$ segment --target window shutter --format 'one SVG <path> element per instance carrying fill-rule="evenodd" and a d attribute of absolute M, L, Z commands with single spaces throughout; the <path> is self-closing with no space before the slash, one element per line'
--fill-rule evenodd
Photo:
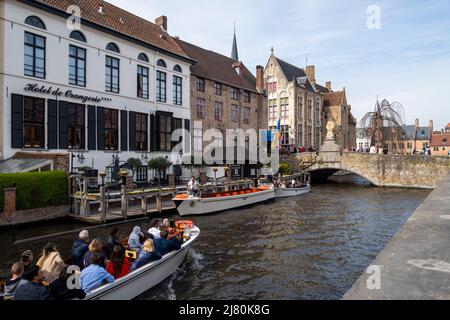
<path fill-rule="evenodd" d="M 130 147 L 130 151 L 136 151 L 136 113 L 134 112 L 130 112 L 129 127 L 129 137 Z"/>
<path fill-rule="evenodd" d="M 60 101 L 59 104 L 59 149 L 68 149 L 68 103 L 64 101 Z"/>
<path fill-rule="evenodd" d="M 128 151 L 128 111 L 124 110 L 122 110 L 120 111 L 121 119 L 121 150 L 124 151 Z M 130 151 L 132 146 L 130 139 Z"/>
<path fill-rule="evenodd" d="M 57 138 L 58 133 L 57 122 L 58 122 L 57 111 L 57 101 L 55 100 L 48 100 L 48 149 L 52 150 L 53 149 L 58 149 L 58 136 Z"/>
<path fill-rule="evenodd" d="M 96 113 L 95 106 L 89 105 L 88 108 L 88 150 L 95 150 L 97 149 L 96 142 Z"/>
<path fill-rule="evenodd" d="M 11 98 L 12 100 L 12 136 L 11 134 L 12 140 L 12 148 L 23 148 L 23 96 L 21 95 L 12 94 Z"/>
<path fill-rule="evenodd" d="M 97 140 L 98 138 L 97 144 L 98 150 L 105 150 L 105 121 L 104 117 L 105 115 L 105 111 L 103 107 L 98 107 L 97 110 Z"/>
<path fill-rule="evenodd" d="M 148 115 L 145 115 L 145 128 L 146 134 L 144 138 L 145 139 L 144 141 L 147 145 L 147 150 L 144 151 L 148 151 L 148 139 L 149 129 L 148 131 L 149 126 L 148 122 L 149 120 Z"/>
<path fill-rule="evenodd" d="M 155 115 L 150 115 L 150 150 L 153 151 L 157 151 L 156 148 L 156 134 L 157 136 L 155 121 Z"/>

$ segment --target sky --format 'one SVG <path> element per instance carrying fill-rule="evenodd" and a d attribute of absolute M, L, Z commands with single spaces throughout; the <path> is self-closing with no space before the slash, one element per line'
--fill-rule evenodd
<path fill-rule="evenodd" d="M 333 0 L 197 0 L 190 1 L 176 0 L 109 0 L 109 2 L 151 21 L 162 14 L 168 16 L 168 31 L 171 35 L 213 51 L 230 56 L 232 45 L 234 22 L 236 27 L 239 55 L 240 60 L 255 74 L 257 64 L 266 66 L 272 45 L 277 57 L 302 68 L 308 63 L 316 66 L 316 78 L 322 85 L 331 80 L 334 91 L 346 88 L 348 102 L 356 118 L 361 119 L 366 113 L 374 110 L 377 97 L 402 104 L 405 111 L 405 124 L 413 124 L 417 117 L 422 125 L 427 126 L 430 120 L 434 120 L 434 130 L 440 130 L 450 122 L 450 100 L 448 96 L 450 86 L 450 0 L 386 0 L 382 1 L 352 0 L 341 1 Z"/>

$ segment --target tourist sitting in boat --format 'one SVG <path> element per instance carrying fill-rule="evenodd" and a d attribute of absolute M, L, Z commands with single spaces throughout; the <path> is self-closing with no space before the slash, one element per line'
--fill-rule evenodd
<path fill-rule="evenodd" d="M 107 270 L 115 279 L 119 279 L 127 275 L 130 271 L 130 261 L 125 255 L 124 249 L 120 245 L 116 245 L 113 250 L 112 253 L 110 260 L 107 266 Z"/>
<path fill-rule="evenodd" d="M 133 230 L 129 237 L 128 242 L 128 246 L 130 250 L 139 251 L 142 247 L 141 241 L 141 237 L 144 237 L 144 235 L 141 231 L 141 229 L 139 226 L 135 226 L 133 229 Z"/>
<path fill-rule="evenodd" d="M 122 247 L 122 245 L 118 238 L 117 239 L 117 234 L 119 230 L 117 227 L 113 227 L 111 230 L 106 243 L 104 250 L 108 259 L 110 259 L 114 248 L 115 246 L 119 246 Z"/>
<path fill-rule="evenodd" d="M 44 278 L 43 273 L 37 265 L 30 267 L 28 271 L 23 275 L 23 279 L 27 282 L 23 284 L 20 282 L 16 290 L 14 300 L 19 301 L 23 300 L 32 301 L 53 300 L 48 287 L 43 285 Z"/>
<path fill-rule="evenodd" d="M 106 268 L 107 264 L 107 259 L 106 254 L 103 249 L 103 245 L 101 241 L 99 239 L 95 239 L 89 244 L 89 249 L 86 253 L 83 258 L 83 267 L 86 268 L 90 266 L 91 262 L 91 258 L 95 252 L 100 258 L 100 265 Z"/>
<path fill-rule="evenodd" d="M 65 300 L 80 299 L 84 299 L 86 295 L 82 289 L 75 289 L 77 288 L 69 289 L 68 287 L 68 283 L 70 275 L 66 266 L 61 272 L 59 278 L 54 281 L 50 284 L 49 289 L 50 289 L 50 293 L 55 300 Z"/>
<path fill-rule="evenodd" d="M 24 267 L 22 262 L 17 262 L 12 265 L 11 271 L 12 277 L 6 282 L 3 297 L 4 300 L 14 300 L 15 292 L 17 288 L 19 283 L 21 280 L 24 273 Z"/>
<path fill-rule="evenodd" d="M 195 197 L 198 197 L 199 195 L 199 191 L 200 187 L 199 183 L 194 176 L 193 176 L 189 182 L 187 188 L 189 192 L 189 194 Z"/>
<path fill-rule="evenodd" d="M 83 258 L 86 253 L 89 249 L 89 234 L 87 230 L 84 230 L 79 233 L 79 239 L 75 240 L 72 247 L 72 264 L 77 266 L 81 268 L 83 268 Z"/>
<path fill-rule="evenodd" d="M 25 250 L 21 255 L 21 260 L 23 264 L 24 270 L 25 273 L 33 264 L 34 258 L 34 256 L 31 250 Z"/>
<path fill-rule="evenodd" d="M 37 264 L 41 270 L 44 278 L 44 281 L 50 284 L 59 277 L 62 270 L 65 266 L 65 264 L 60 254 L 57 249 L 55 244 L 50 242 L 44 247 L 42 255 L 38 261 Z"/>
<path fill-rule="evenodd" d="M 98 288 L 104 284 L 110 283 L 114 282 L 114 277 L 109 273 L 106 270 L 103 266 L 103 257 L 96 252 L 94 252 L 90 258 L 90 265 L 81 272 L 80 281 L 81 289 L 87 294 Z"/>
<path fill-rule="evenodd" d="M 176 234 L 176 236 L 170 240 L 168 239 L 169 235 L 168 231 L 163 230 L 162 232 L 161 230 L 161 238 L 156 240 L 154 240 L 154 244 L 156 251 L 158 251 L 162 256 L 170 252 L 175 250 L 179 250 L 181 247 L 182 241 L 181 236 L 180 234 Z"/>
<path fill-rule="evenodd" d="M 139 251 L 137 260 L 133 263 L 131 267 L 131 271 L 133 271 L 150 263 L 157 260 L 161 259 L 162 257 L 161 253 L 155 251 L 154 241 L 151 239 L 147 239 L 149 240 L 146 240 L 141 250 Z"/>
<path fill-rule="evenodd" d="M 158 219 L 153 219 L 150 224 L 150 228 L 147 232 L 153 236 L 153 239 L 158 239 L 160 238 L 160 234 L 161 230 L 160 229 L 161 225 L 161 221 Z"/>

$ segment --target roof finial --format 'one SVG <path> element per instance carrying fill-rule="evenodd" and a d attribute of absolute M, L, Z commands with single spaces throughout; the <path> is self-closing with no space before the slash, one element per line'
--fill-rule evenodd
<path fill-rule="evenodd" d="M 233 44 L 232 49 L 231 58 L 236 61 L 239 61 L 238 51 L 237 47 L 236 30 L 236 22 L 234 22 L 234 33 Z"/>
<path fill-rule="evenodd" d="M 273 56 L 274 52 L 274 48 L 275 47 L 271 46 L 271 53 Z"/>

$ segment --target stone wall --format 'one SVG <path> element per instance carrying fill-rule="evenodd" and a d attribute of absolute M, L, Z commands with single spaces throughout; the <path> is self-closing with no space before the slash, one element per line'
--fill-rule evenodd
<path fill-rule="evenodd" d="M 70 206 L 60 206 L 56 207 L 50 207 L 37 209 L 17 211 L 13 213 L 10 217 L 7 217 L 4 212 L 0 213 L 0 227 L 11 225 L 16 225 L 28 223 L 45 221 L 50 220 L 67 217 L 70 212 Z"/>

